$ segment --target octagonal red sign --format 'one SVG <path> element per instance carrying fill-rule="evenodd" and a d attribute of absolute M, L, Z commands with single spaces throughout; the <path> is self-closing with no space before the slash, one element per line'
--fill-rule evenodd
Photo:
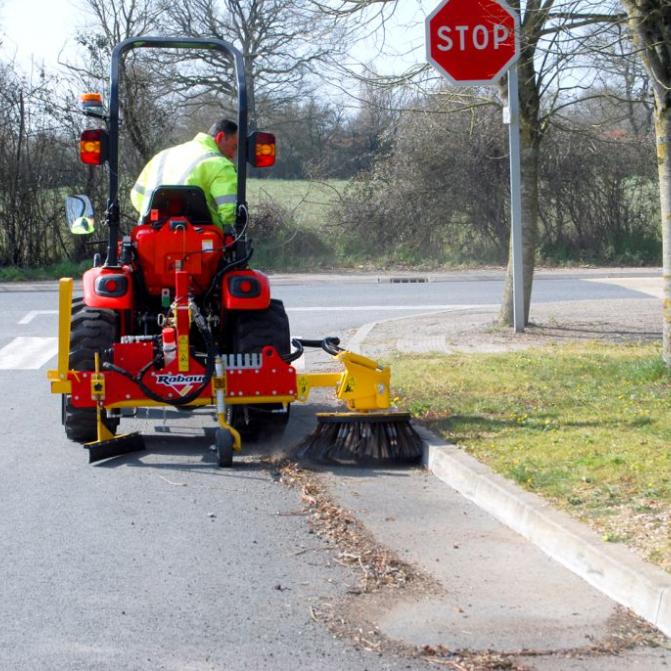
<path fill-rule="evenodd" d="M 426 20 L 427 52 L 428 61 L 454 85 L 483 85 L 494 84 L 519 57 L 519 20 L 516 12 L 503 0 L 444 0 Z"/>

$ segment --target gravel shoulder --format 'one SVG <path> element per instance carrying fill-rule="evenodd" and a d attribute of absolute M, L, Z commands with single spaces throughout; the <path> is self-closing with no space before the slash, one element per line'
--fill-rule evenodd
<path fill-rule="evenodd" d="M 382 356 L 394 353 L 457 352 L 503 352 L 575 341 L 597 340 L 607 342 L 647 342 L 662 341 L 662 313 L 659 299 L 646 296 L 639 299 L 631 299 L 558 302 L 533 305 L 530 314 L 530 323 L 524 333 L 516 335 L 511 328 L 496 325 L 497 310 L 491 308 L 454 311 L 402 318 L 376 323 L 365 339 L 365 352 L 369 355 Z"/>

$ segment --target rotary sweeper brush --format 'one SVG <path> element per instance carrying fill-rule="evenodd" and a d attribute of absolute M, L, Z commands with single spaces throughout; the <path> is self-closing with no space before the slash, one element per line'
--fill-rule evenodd
<path fill-rule="evenodd" d="M 105 111 L 100 94 L 82 95 L 83 112 L 100 126 L 83 131 L 79 150 L 84 163 L 108 166 L 109 192 L 105 217 L 109 232 L 106 261 L 95 255 L 93 266 L 83 274 L 83 297 L 73 298 L 73 279 L 60 280 L 58 358 L 57 368 L 48 372 L 52 392 L 62 395 L 62 421 L 68 438 L 86 445 L 91 462 L 143 449 L 141 434 L 115 435 L 124 409 L 155 407 L 215 407 L 218 425 L 214 446 L 219 466 L 230 466 L 244 438 L 281 431 L 287 423 L 291 403 L 307 401 L 312 388 L 332 387 L 349 412 L 318 415 L 318 430 L 300 448 L 304 455 L 345 463 L 418 462 L 423 448 L 406 415 L 390 412 L 390 371 L 367 357 L 342 350 L 336 338 L 290 341 L 289 323 L 282 302 L 271 298 L 268 277 L 248 266 L 253 251 L 247 235 L 246 165 L 269 167 L 275 163 L 275 137 L 267 132 L 248 132 L 244 65 L 241 53 L 225 41 L 209 39 L 139 37 L 126 40 L 113 48 L 109 110 Z M 119 74 L 122 55 L 137 48 L 201 49 L 222 51 L 233 63 L 237 80 L 239 144 L 237 162 L 236 224 L 230 232 L 214 226 L 204 192 L 195 186 L 161 185 L 152 192 L 148 209 L 128 235 L 121 235 L 118 195 L 119 135 Z M 306 347 L 321 347 L 345 367 L 341 373 L 298 373 L 292 364 Z M 94 230 L 93 208 L 87 196 L 68 197 L 66 204 L 71 230 L 80 235 Z"/>

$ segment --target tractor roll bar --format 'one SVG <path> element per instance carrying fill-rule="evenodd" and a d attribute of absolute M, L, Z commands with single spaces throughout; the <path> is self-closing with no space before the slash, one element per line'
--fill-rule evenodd
<path fill-rule="evenodd" d="M 139 48 L 156 48 L 199 49 L 215 50 L 223 52 L 231 58 L 234 65 L 237 83 L 238 107 L 238 131 L 239 145 L 237 159 L 237 226 L 246 215 L 246 189 L 248 116 L 247 91 L 243 56 L 234 46 L 222 40 L 213 38 L 176 38 L 141 36 L 126 39 L 115 46 L 112 53 L 110 87 L 110 101 L 108 127 L 109 132 L 108 155 L 109 177 L 109 190 L 107 212 L 107 219 L 109 227 L 109 244 L 106 265 L 115 267 L 118 263 L 117 254 L 120 214 L 118 198 L 119 108 L 119 77 L 121 58 L 125 52 Z"/>

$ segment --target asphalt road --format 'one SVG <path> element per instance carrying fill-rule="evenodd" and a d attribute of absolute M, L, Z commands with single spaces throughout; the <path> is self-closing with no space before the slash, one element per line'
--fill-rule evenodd
<path fill-rule="evenodd" d="M 335 637 L 311 616 L 311 608 L 335 601 L 356 578 L 336 561 L 327 546 L 308 531 L 297 494 L 281 485 L 271 467 L 258 463 L 254 447 L 233 471 L 218 470 L 208 449 L 212 419 L 207 413 L 189 414 L 157 411 L 124 422 L 122 430 L 142 430 L 147 436 L 148 452 L 92 467 L 79 447 L 66 441 L 60 424 L 59 401 L 49 393 L 44 371 L 54 364 L 57 294 L 49 286 L 38 291 L 0 291 L 0 379 L 4 393 L 0 401 L 4 437 L 0 449 L 0 669 L 22 670 L 127 669 L 346 669 L 420 669 L 423 662 L 362 651 Z M 342 335 L 371 321 L 452 306 L 496 305 L 503 287 L 498 279 L 402 284 L 362 281 L 305 283 L 287 278 L 278 281 L 273 294 L 286 302 L 295 336 Z M 576 278 L 537 280 L 534 301 L 637 298 L 637 291 Z M 296 413 L 285 440 L 296 441 L 307 431 L 306 414 Z"/>
<path fill-rule="evenodd" d="M 465 280 L 452 275 L 424 283 L 390 283 L 388 275 L 380 282 L 373 276 L 364 281 L 306 283 L 288 280 L 274 284 L 273 295 L 283 300 L 288 309 L 293 331 L 307 337 L 330 334 L 341 335 L 349 329 L 357 328 L 368 322 L 408 315 L 453 309 L 489 306 L 493 311 L 499 307 L 503 290 L 501 274 L 490 273 L 480 277 L 475 273 L 464 273 Z M 624 287 L 595 280 L 607 279 L 607 273 L 566 276 L 562 272 L 544 274 L 535 279 L 531 303 L 550 303 L 560 301 L 601 300 L 644 297 L 640 292 Z M 649 276 L 656 276 L 660 273 L 649 272 Z"/>

